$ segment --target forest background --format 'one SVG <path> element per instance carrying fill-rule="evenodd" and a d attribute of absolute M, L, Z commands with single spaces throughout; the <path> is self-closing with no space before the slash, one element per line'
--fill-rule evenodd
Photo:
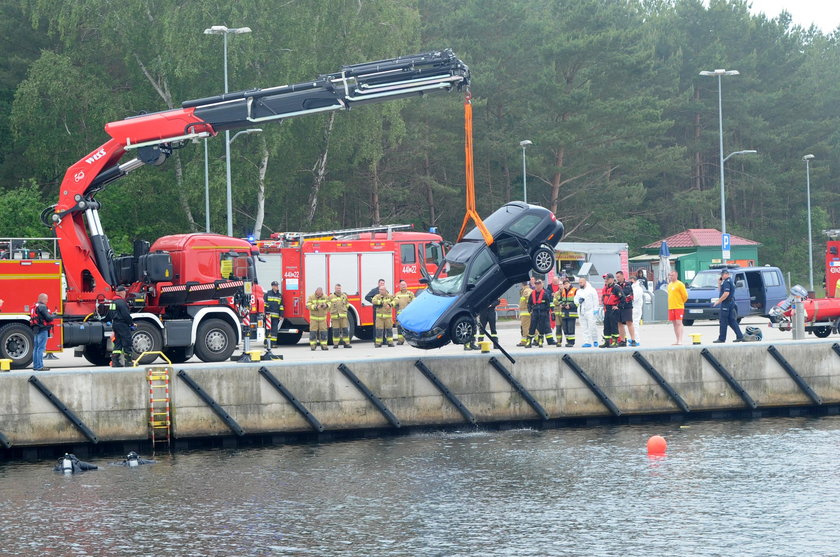
<path fill-rule="evenodd" d="M 635 254 L 645 244 L 689 228 L 720 228 L 718 81 L 698 73 L 719 68 L 739 70 L 740 76 L 723 77 L 724 152 L 753 149 L 759 153 L 732 157 L 726 162 L 727 231 L 761 242 L 760 260 L 791 272 L 795 282 L 807 278 L 808 243 L 804 154 L 814 154 L 810 169 L 816 274 L 821 277 L 822 229 L 840 227 L 840 43 L 840 35 L 795 26 L 785 12 L 775 19 L 751 14 L 745 0 L 595 0 L 255 0 L 215 1 L 1 0 L 0 9 L 0 236 L 47 235 L 37 215 L 54 202 L 66 168 L 107 140 L 103 124 L 141 113 L 179 107 L 182 101 L 220 94 L 224 90 L 222 36 L 202 34 L 209 26 L 251 27 L 252 33 L 228 37 L 230 91 L 302 82 L 345 65 L 450 47 L 472 70 L 476 186 L 479 211 L 484 216 L 508 200 L 522 198 L 522 151 L 518 142 L 527 138 L 527 200 L 551 208 L 566 225 L 567 241 L 627 242 Z M 274 231 L 323 230 L 386 223 L 412 223 L 421 229 L 436 225 L 447 240 L 454 240 L 464 215 L 463 96 L 450 93 L 367 106 L 348 112 L 304 117 L 261 126 L 264 132 L 241 136 L 231 146 L 235 235 L 264 237 Z M 102 221 L 117 252 L 129 252 L 132 240 L 205 229 L 204 149 L 200 142 L 176 151 L 165 165 L 132 173 L 100 194 Z M 211 231 L 226 232 L 224 138 L 209 140 Z"/>

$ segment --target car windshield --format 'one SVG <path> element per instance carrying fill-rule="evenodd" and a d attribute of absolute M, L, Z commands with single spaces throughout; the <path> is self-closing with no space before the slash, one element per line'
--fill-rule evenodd
<path fill-rule="evenodd" d="M 447 261 L 439 267 L 435 275 L 430 282 L 429 289 L 433 294 L 450 296 L 459 294 L 463 283 L 466 267 L 465 263 Z M 447 276 L 440 276 L 445 274 Z"/>
<path fill-rule="evenodd" d="M 688 288 L 701 289 L 719 288 L 719 284 L 718 280 L 721 274 L 717 273 L 702 273 L 702 272 L 695 275 Z"/>

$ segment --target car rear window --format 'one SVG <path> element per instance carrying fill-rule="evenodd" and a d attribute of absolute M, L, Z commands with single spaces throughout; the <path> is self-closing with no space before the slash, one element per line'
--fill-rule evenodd
<path fill-rule="evenodd" d="M 542 220 L 542 216 L 530 214 L 532 215 L 525 215 L 509 227 L 509 230 L 514 233 L 521 236 L 526 236 L 537 227 Z"/>

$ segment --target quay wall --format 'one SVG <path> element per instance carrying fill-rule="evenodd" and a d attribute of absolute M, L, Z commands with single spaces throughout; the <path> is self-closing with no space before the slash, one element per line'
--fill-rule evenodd
<path fill-rule="evenodd" d="M 420 427 L 613 416 L 638 416 L 768 408 L 828 406 L 840 404 L 840 346 L 822 340 L 793 343 L 750 343 L 709 347 L 695 346 L 667 348 L 570 351 L 565 361 L 563 351 L 518 351 L 513 365 L 497 352 L 490 354 L 440 355 L 417 351 L 410 357 L 308 362 L 276 362 L 174 365 L 170 378 L 172 437 L 178 439 L 204 437 L 363 430 L 402 427 Z M 0 373 L 0 444 L 8 446 L 76 445 L 93 442 L 145 440 L 149 438 L 149 389 L 145 367 L 117 369 L 71 369 L 35 373 L 28 370 Z M 226 423 L 178 373 L 183 372 L 233 420 Z M 386 409 L 383 413 L 339 367 L 343 363 Z M 309 419 L 259 369 L 265 368 L 309 414 Z M 524 390 L 519 392 L 492 363 L 491 357 L 508 370 Z M 452 400 L 416 365 L 419 360 L 453 396 Z M 67 407 L 87 429 L 88 435 L 55 405 Z M 647 361 L 666 383 L 665 387 L 639 361 Z M 709 355 L 734 379 L 731 384 L 710 361 Z M 53 396 L 53 401 L 36 387 L 39 381 Z M 666 389 L 667 385 L 683 401 L 682 407 Z M 537 408 L 526 400 L 528 393 L 537 402 Z M 787 371 L 774 354 L 789 363 Z"/>

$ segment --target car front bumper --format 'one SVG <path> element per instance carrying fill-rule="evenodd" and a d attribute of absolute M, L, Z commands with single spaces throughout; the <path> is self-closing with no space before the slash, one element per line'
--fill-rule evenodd
<path fill-rule="evenodd" d="M 448 332 L 440 328 L 435 328 L 430 331 L 419 333 L 407 329 L 403 329 L 403 335 L 410 346 L 422 349 L 430 349 L 439 348 L 449 343 L 450 341 Z"/>

